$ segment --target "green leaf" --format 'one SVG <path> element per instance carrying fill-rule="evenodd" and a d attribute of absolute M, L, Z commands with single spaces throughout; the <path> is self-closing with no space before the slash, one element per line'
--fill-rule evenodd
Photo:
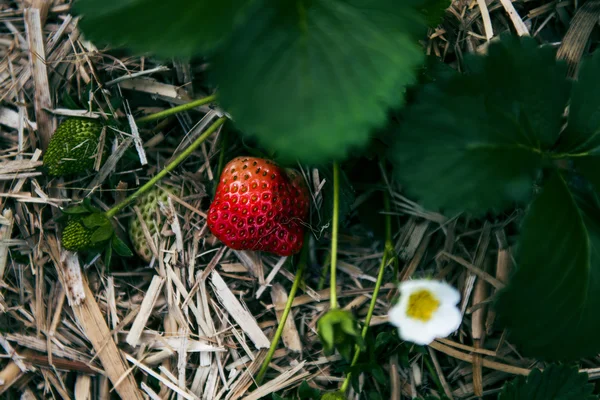
<path fill-rule="evenodd" d="M 497 399 L 500 400 L 595 400 L 599 397 L 592 394 L 594 386 L 588 382 L 588 375 L 585 373 L 579 373 L 576 367 L 570 367 L 563 365 L 551 365 L 542 371 L 538 369 L 534 369 L 527 378 L 523 377 L 519 377 L 505 384 Z"/>
<path fill-rule="evenodd" d="M 99 243 L 107 240 L 110 239 L 114 232 L 112 225 L 108 224 L 110 225 L 104 225 L 97 228 L 93 233 L 91 237 L 92 244 L 93 243 Z"/>
<path fill-rule="evenodd" d="M 471 75 L 440 74 L 434 83 L 424 85 L 412 105 L 405 109 L 404 119 L 394 137 L 389 156 L 395 167 L 395 173 L 410 195 L 419 198 L 425 207 L 440 208 L 449 213 L 467 211 L 479 214 L 492 210 L 498 212 L 517 203 L 526 203 L 532 192 L 533 183 L 542 165 L 542 153 L 553 145 L 560 131 L 562 112 L 569 94 L 564 65 L 554 61 L 554 50 L 537 47 L 534 39 L 518 39 L 510 37 L 490 46 L 488 57 L 473 57 L 469 63 Z"/>
<path fill-rule="evenodd" d="M 417 1 L 370 0 L 318 0 L 294 2 L 295 8 L 287 2 L 259 0 L 248 14 L 247 24 L 240 25 L 213 59 L 213 76 L 219 87 L 221 105 L 229 111 L 240 129 L 249 135 L 255 136 L 263 147 L 276 151 L 281 158 L 296 159 L 306 162 L 319 162 L 344 157 L 351 148 L 364 145 L 369 139 L 371 130 L 384 124 L 387 117 L 387 108 L 401 106 L 404 87 L 415 81 L 415 68 L 424 57 L 416 39 L 424 27 L 418 12 L 412 7 Z"/>
<path fill-rule="evenodd" d="M 571 192 L 562 176 L 554 172 L 544 185 L 542 193 L 534 200 L 524 220 L 521 230 L 516 261 L 518 266 L 507 287 L 500 292 L 496 307 L 500 323 L 509 329 L 511 340 L 527 355 L 552 360 L 572 360 L 597 354 L 600 350 L 598 335 L 600 320 L 597 316 L 600 304 L 600 208 L 592 196 Z"/>
<path fill-rule="evenodd" d="M 421 13 L 425 16 L 426 20 L 428 26 L 434 27 L 438 25 L 443 17 L 447 8 L 450 6 L 451 2 L 450 0 L 424 0 L 424 1 L 420 8 Z"/>
<path fill-rule="evenodd" d="M 125 257 L 129 257 L 133 256 L 133 253 L 123 240 L 122 240 L 115 234 L 112 238 L 112 244 L 111 242 L 112 247 L 118 255 Z"/>
<path fill-rule="evenodd" d="M 560 138 L 560 151 L 565 152 L 580 152 L 597 151 L 600 144 L 600 81 L 598 77 L 600 73 L 600 51 L 596 51 L 593 56 L 584 60 L 581 65 L 578 81 L 574 84 L 571 95 L 567 128 Z"/>
<path fill-rule="evenodd" d="M 101 226 L 105 226 L 110 225 L 110 221 L 109 220 L 104 213 L 95 213 L 85 217 L 82 219 L 82 223 L 88 228 L 93 228 Z"/>
<path fill-rule="evenodd" d="M 474 96 L 457 92 L 453 94 L 444 93 L 435 86 L 429 86 L 420 94 L 418 102 L 406 110 L 406 117 L 395 137 L 389 156 L 394 165 L 394 173 L 410 195 L 418 198 L 425 207 L 442 209 L 448 213 L 467 211 L 479 214 L 492 210 L 500 211 L 516 202 L 525 202 L 531 196 L 534 178 L 541 163 L 541 155 L 534 148 L 529 148 L 520 128 L 514 121 L 497 114 L 485 106 L 485 96 Z"/>
<path fill-rule="evenodd" d="M 567 64 L 563 61 L 556 61 L 556 50 L 548 45 L 540 47 L 535 39 L 508 35 L 502 37 L 500 41 L 490 46 L 486 57 L 472 56 L 468 61 L 468 67 L 472 74 L 475 87 L 485 93 L 485 100 L 496 110 L 509 116 L 522 125 L 532 147 L 550 149 L 558 138 L 563 122 L 563 114 L 569 98 L 571 86 L 567 78 Z"/>
<path fill-rule="evenodd" d="M 243 13 L 243 9 L 251 0 L 233 0 L 217 2 L 206 0 L 80 0 L 75 3 L 74 12 L 84 16 L 80 23 L 81 28 L 88 39 L 98 43 L 116 46 L 126 46 L 138 52 L 149 52 L 165 57 L 183 57 L 195 55 L 210 50 L 226 38 Z"/>
<path fill-rule="evenodd" d="M 320 391 L 309 386 L 308 382 L 307 381 L 303 381 L 299 387 L 298 390 L 298 396 L 300 400 L 319 400 L 320 396 Z"/>

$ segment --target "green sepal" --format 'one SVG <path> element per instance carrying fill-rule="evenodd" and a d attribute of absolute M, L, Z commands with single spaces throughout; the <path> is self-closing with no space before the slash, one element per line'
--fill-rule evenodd
<path fill-rule="evenodd" d="M 111 238 L 111 237 L 114 233 L 114 229 L 110 223 L 108 225 L 104 225 L 100 226 L 92 233 L 91 240 L 94 244 L 106 241 Z"/>
<path fill-rule="evenodd" d="M 93 228 L 97 227 L 110 225 L 110 221 L 106 216 L 104 213 L 94 213 L 88 216 L 87 216 L 82 219 L 82 223 L 88 228 Z"/>
<path fill-rule="evenodd" d="M 123 240 L 122 240 L 115 234 L 114 236 L 113 234 L 111 245 L 112 247 L 118 255 L 125 257 L 129 257 L 133 255 L 133 253 Z"/>
<path fill-rule="evenodd" d="M 336 350 L 348 361 L 350 360 L 355 346 L 357 346 L 362 350 L 365 346 L 357 321 L 350 312 L 340 309 L 331 309 L 317 321 L 317 331 L 324 349 L 324 354 L 331 355 Z"/>

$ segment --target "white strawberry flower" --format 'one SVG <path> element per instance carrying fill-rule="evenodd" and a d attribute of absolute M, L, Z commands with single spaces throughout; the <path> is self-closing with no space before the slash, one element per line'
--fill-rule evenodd
<path fill-rule="evenodd" d="M 401 339 L 421 345 L 430 344 L 434 339 L 446 337 L 456 331 L 460 326 L 462 317 L 457 305 L 460 300 L 460 294 L 453 286 L 441 281 L 422 279 L 402 282 L 399 286 L 400 298 L 398 303 L 389 310 L 389 322 L 398 328 Z"/>

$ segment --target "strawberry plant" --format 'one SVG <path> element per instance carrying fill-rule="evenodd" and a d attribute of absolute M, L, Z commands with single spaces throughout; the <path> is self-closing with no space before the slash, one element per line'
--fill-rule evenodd
<path fill-rule="evenodd" d="M 218 119 L 134 193 L 103 212 L 88 202 L 64 210 L 68 221 L 62 233 L 62 246 L 71 251 L 104 250 L 109 261 L 113 251 L 124 257 L 132 254 L 116 233 L 114 217 L 137 201 L 150 236 L 157 235 L 161 220 L 154 213 L 165 194 L 154 186 L 228 121 L 237 129 L 245 153 L 231 158 L 222 138 L 214 192 L 205 216 L 206 228 L 227 247 L 234 250 L 260 251 L 290 258 L 296 273 L 265 358 L 254 379 L 260 386 L 268 372 L 299 288 L 303 288 L 311 258 L 322 263 L 321 283 L 329 279 L 329 302 L 314 325 L 324 355 L 339 354 L 346 364 L 342 383 L 331 392 L 309 391 L 308 396 L 342 400 L 353 385 L 359 391 L 358 376 L 375 361 L 360 356 L 373 347 L 368 335 L 379 294 L 386 280 L 397 283 L 401 256 L 396 250 L 389 188 L 398 182 L 407 196 L 443 217 L 465 214 L 474 219 L 489 220 L 510 211 L 525 210 L 525 216 L 516 220 L 516 271 L 493 300 L 500 327 L 508 330 L 508 340 L 526 355 L 549 361 L 570 361 L 599 354 L 597 309 L 600 303 L 599 267 L 600 226 L 599 129 L 600 51 L 583 63 L 576 82 L 567 77 L 567 64 L 557 60 L 555 50 L 532 39 L 506 36 L 488 46 L 487 55 L 468 55 L 461 62 L 462 72 L 423 67 L 425 55 L 417 39 L 436 20 L 448 2 L 429 0 L 392 1 L 378 0 L 235 1 L 223 4 L 205 1 L 177 0 L 169 4 L 155 0 L 116 1 L 80 0 L 76 3 L 86 37 L 99 44 L 125 45 L 137 52 L 150 52 L 160 57 L 206 57 L 208 87 L 216 93 L 202 99 L 136 120 L 142 124 L 209 103 Z M 368 196 L 354 198 L 348 178 L 351 164 L 359 170 L 375 166 L 377 177 L 369 171 L 366 186 L 379 194 L 384 190 L 381 220 L 384 249 L 377 257 L 379 266 L 366 313 L 361 321 L 338 301 L 338 244 L 346 215 Z M 415 290 L 402 292 L 392 323 L 411 323 L 409 339 L 423 346 L 462 327 L 459 292 L 453 288 L 446 305 L 430 287 L 449 287 L 423 279 Z M 71 118 L 61 124 L 45 154 L 44 163 L 51 175 L 75 175 L 91 168 L 98 154 L 100 123 Z M 592 399 L 584 376 L 564 367 L 551 367 L 504 386 L 499 399 L 527 398 L 545 390 L 559 396 L 565 391 Z M 153 259 L 138 216 L 130 220 L 130 236 L 136 252 L 147 262 Z M 295 165 L 326 177 L 327 188 L 309 188 Z M 451 324 L 431 330 L 430 318 L 452 308 Z M 385 381 L 382 368 L 371 368 L 375 387 Z M 164 30 L 146 30 L 159 15 L 169 28 Z M 319 241 L 319 255 L 309 254 L 308 243 Z M 318 200 L 326 204 L 319 215 L 310 211 Z M 434 318 L 441 326 L 449 319 Z M 424 351 L 418 355 L 431 365 Z M 442 381 L 432 379 L 443 390 Z"/>
<path fill-rule="evenodd" d="M 414 103 L 405 109 L 403 120 L 394 136 L 390 152 L 399 180 L 406 185 L 407 190 L 430 207 L 442 209 L 446 212 L 467 211 L 480 216 L 488 212 L 496 214 L 516 206 L 527 207 L 518 242 L 517 269 L 509 284 L 499 295 L 496 307 L 503 325 L 509 329 L 511 338 L 526 354 L 553 360 L 573 360 L 600 352 L 600 342 L 593 338 L 600 327 L 598 319 L 593 316 L 600 300 L 595 274 L 600 266 L 595 249 L 598 244 L 598 219 L 600 208 L 596 190 L 598 158 L 596 154 L 597 114 L 600 98 L 589 95 L 588 88 L 597 86 L 597 74 L 600 70 L 600 52 L 584 62 L 578 81 L 573 83 L 567 79 L 565 64 L 556 60 L 554 49 L 537 46 L 534 40 L 505 37 L 501 42 L 491 45 L 487 57 L 473 57 L 466 62 L 467 73 L 442 79 L 421 87 Z M 566 122 L 563 115 L 568 102 L 570 106 Z"/>

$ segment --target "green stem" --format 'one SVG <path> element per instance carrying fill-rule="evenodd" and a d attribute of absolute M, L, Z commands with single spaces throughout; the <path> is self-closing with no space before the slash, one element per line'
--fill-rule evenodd
<path fill-rule="evenodd" d="M 334 187 L 333 194 L 333 209 L 332 228 L 331 251 L 330 274 L 330 309 L 334 309 L 338 308 L 336 288 L 337 252 L 338 242 L 339 208 L 339 166 L 337 162 L 333 162 L 333 183 Z"/>
<path fill-rule="evenodd" d="M 305 237 L 304 245 L 301 253 L 295 278 L 279 323 L 266 357 L 261 366 L 256 379 L 256 384 L 260 385 L 268 368 L 277 346 L 283 332 L 284 326 L 292 307 L 293 302 L 298 288 L 301 282 L 307 262 L 308 254 L 308 233 Z"/>
<path fill-rule="evenodd" d="M 145 116 L 136 120 L 136 123 L 144 123 L 149 122 L 163 118 L 201 106 L 215 101 L 217 97 L 216 95 L 213 95 L 200 99 L 178 106 L 156 113 Z"/>
<path fill-rule="evenodd" d="M 134 193 L 107 211 L 105 215 L 109 218 L 114 216 L 123 209 L 149 190 L 159 181 L 178 166 L 183 161 L 191 154 L 211 135 L 228 119 L 225 117 L 221 117 L 216 121 L 201 135 L 197 139 L 162 170 Z"/>
<path fill-rule="evenodd" d="M 386 238 L 383 256 L 380 265 L 376 283 L 362 331 L 362 338 L 365 339 L 369 328 L 370 322 L 372 318 L 376 304 L 378 295 L 382 284 L 385 268 L 388 264 L 393 252 L 392 233 L 391 226 L 390 203 L 388 194 L 386 192 L 384 199 L 384 206 L 386 213 L 385 217 L 386 229 Z M 340 390 L 344 394 L 348 388 L 351 377 L 351 371 L 346 376 L 344 381 Z M 351 363 L 351 367 L 354 367 L 358 361 L 361 352 L 359 346 L 355 346 L 355 353 Z"/>

